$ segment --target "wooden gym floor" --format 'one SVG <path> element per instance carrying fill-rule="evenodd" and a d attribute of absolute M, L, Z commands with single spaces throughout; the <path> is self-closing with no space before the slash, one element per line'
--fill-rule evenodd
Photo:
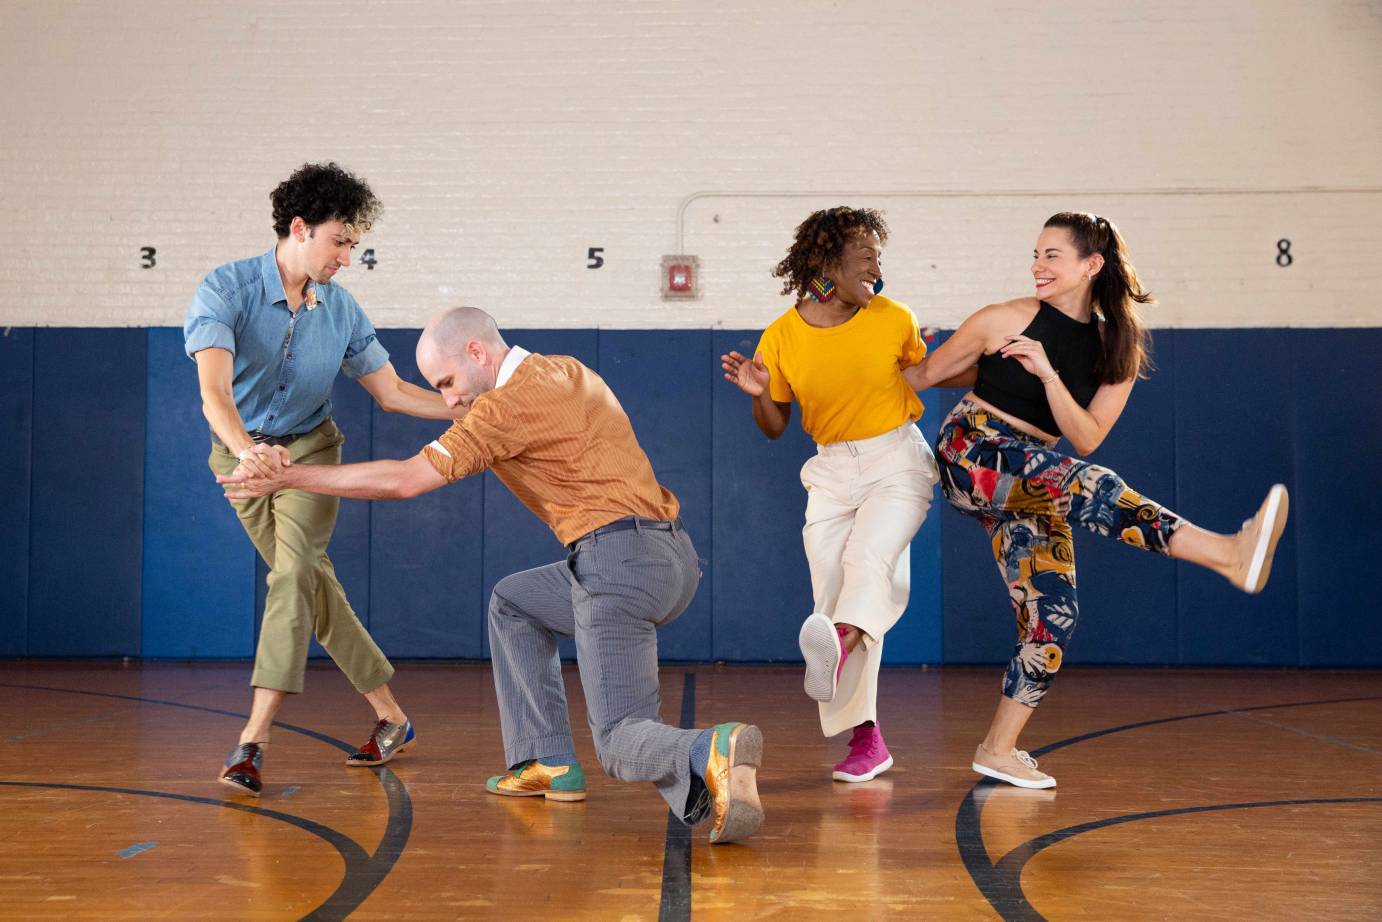
<path fill-rule="evenodd" d="M 1054 793 L 978 783 L 968 764 L 999 694 L 999 667 L 886 670 L 879 711 L 897 767 L 872 783 L 831 783 L 829 768 L 843 754 L 845 737 L 823 741 L 796 667 L 663 667 L 664 718 L 674 723 L 752 720 L 765 733 L 765 763 L 759 778 L 768 821 L 748 844 L 708 847 L 703 825 L 684 835 L 650 785 L 618 784 L 603 776 L 592 751 L 574 671 L 566 677 L 590 798 L 576 805 L 494 797 L 481 785 L 503 767 L 489 665 L 402 664 L 392 685 L 419 730 L 418 746 L 381 771 L 345 767 L 343 756 L 369 732 L 373 715 L 329 663 L 310 667 L 307 693 L 289 702 L 266 756 L 264 796 L 241 798 L 214 780 L 248 704 L 248 665 L 0 662 L 0 811 L 0 918 L 11 919 L 669 919 L 1375 919 L 1382 915 L 1382 672 L 1068 668 L 1033 721 L 1024 742 L 1060 782 Z"/>

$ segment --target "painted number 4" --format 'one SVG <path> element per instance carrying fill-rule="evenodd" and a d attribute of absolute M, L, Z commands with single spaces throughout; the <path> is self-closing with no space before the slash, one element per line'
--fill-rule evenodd
<path fill-rule="evenodd" d="M 367 270 L 373 270 L 378 262 L 373 248 L 368 248 L 363 251 L 360 258 L 360 262 L 366 266 Z"/>

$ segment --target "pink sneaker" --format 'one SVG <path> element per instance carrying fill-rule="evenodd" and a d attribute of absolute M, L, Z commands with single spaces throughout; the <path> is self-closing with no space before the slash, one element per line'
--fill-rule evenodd
<path fill-rule="evenodd" d="M 845 626 L 836 626 L 836 632 L 840 649 L 840 657 L 839 662 L 836 668 L 835 681 L 837 687 L 850 651 L 845 644 L 845 638 L 850 629 Z"/>
<path fill-rule="evenodd" d="M 847 782 L 863 782 L 871 780 L 891 768 L 894 763 L 879 729 L 876 723 L 873 727 L 855 727 L 851 738 L 849 755 L 834 767 L 833 780 Z"/>

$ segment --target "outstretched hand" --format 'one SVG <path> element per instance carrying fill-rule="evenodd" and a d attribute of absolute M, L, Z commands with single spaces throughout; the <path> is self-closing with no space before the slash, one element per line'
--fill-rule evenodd
<path fill-rule="evenodd" d="M 263 477 L 246 471 L 244 467 L 240 465 L 229 475 L 217 475 L 217 482 L 227 487 L 225 494 L 226 498 L 232 500 L 244 500 L 258 498 L 285 488 L 281 474 L 274 477 Z"/>
<path fill-rule="evenodd" d="M 751 361 L 736 351 L 721 356 L 725 379 L 737 386 L 748 395 L 755 397 L 762 395 L 768 388 L 771 375 L 762 360 L 762 353 L 757 351 Z"/>

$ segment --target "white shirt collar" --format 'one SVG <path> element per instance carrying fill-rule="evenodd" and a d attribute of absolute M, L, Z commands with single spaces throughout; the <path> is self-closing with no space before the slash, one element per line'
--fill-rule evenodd
<path fill-rule="evenodd" d="M 501 364 L 496 381 L 496 387 L 500 387 L 506 384 L 522 361 L 532 353 L 518 346 L 512 346 Z"/>

